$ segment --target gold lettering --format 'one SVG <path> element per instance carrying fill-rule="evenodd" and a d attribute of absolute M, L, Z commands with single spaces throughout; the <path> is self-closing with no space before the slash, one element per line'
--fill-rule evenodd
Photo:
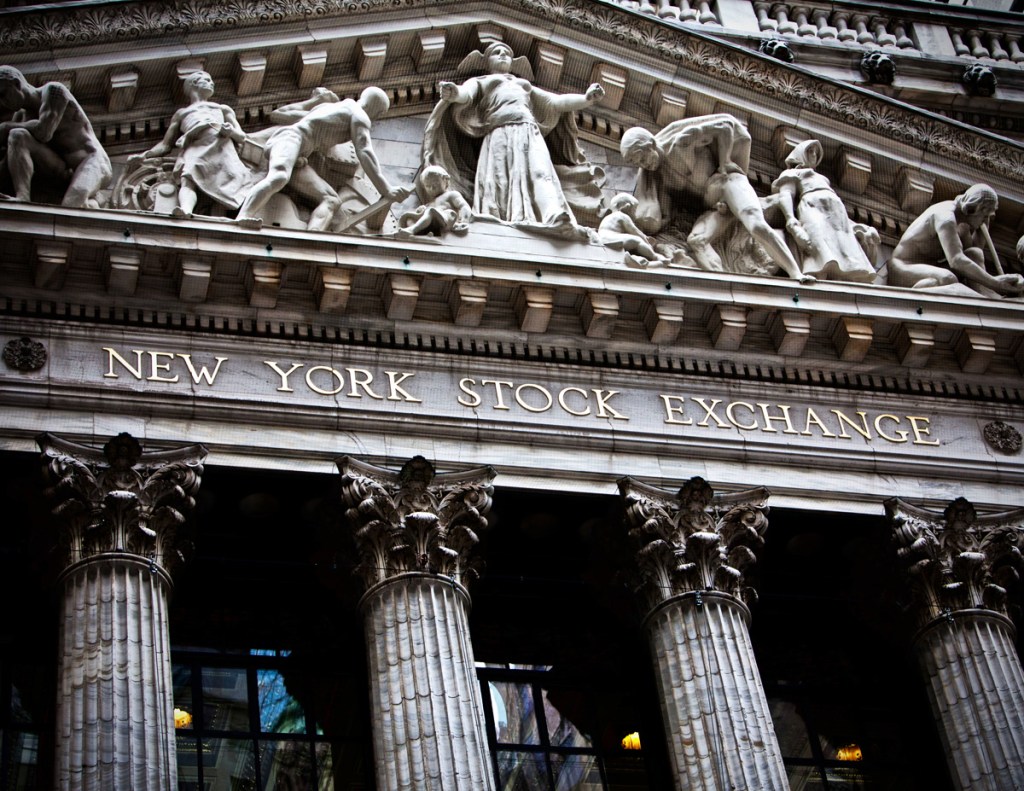
<path fill-rule="evenodd" d="M 929 418 L 918 416 L 909 416 L 908 414 L 907 419 L 910 423 L 915 438 L 913 444 L 937 446 L 941 445 L 939 440 L 926 440 L 922 439 L 922 435 L 930 435 L 930 422 Z M 918 421 L 924 422 L 925 426 L 918 426 Z"/>
<path fill-rule="evenodd" d="M 280 392 L 294 392 L 294 389 L 289 386 L 288 379 L 292 373 L 305 366 L 304 364 L 296 363 L 286 372 L 281 370 L 275 361 L 264 360 L 263 362 L 274 370 L 281 378 L 281 386 L 276 389 Z"/>
<path fill-rule="evenodd" d="M 466 387 L 467 383 L 472 386 L 476 386 L 476 381 L 471 378 L 464 378 L 459 381 L 459 389 L 464 393 L 472 398 L 472 401 L 465 401 L 461 396 L 457 398 L 458 403 L 464 406 L 472 408 L 478 407 L 482 402 L 481 397 L 473 390 Z"/>
<path fill-rule="evenodd" d="M 413 403 L 422 403 L 421 399 L 416 398 L 406 390 L 400 386 L 401 382 L 415 375 L 414 373 L 401 373 L 389 371 L 384 372 L 389 377 L 390 393 L 386 400 L 402 400 Z"/>
<path fill-rule="evenodd" d="M 305 376 L 305 380 L 308 387 L 316 393 L 324 395 L 335 395 L 343 389 L 344 385 L 344 381 L 341 373 L 334 369 L 328 366 L 313 366 L 306 371 Z M 314 371 L 319 371 L 321 370 L 330 372 L 330 375 L 338 380 L 338 386 L 332 390 L 323 389 L 315 385 L 312 380 L 312 375 Z"/>
<path fill-rule="evenodd" d="M 512 388 L 515 384 L 509 381 L 495 380 L 482 380 L 481 385 L 494 385 L 495 393 L 496 403 L 492 408 L 496 410 L 507 410 L 511 407 L 505 404 L 501 387 L 506 386 Z"/>
<path fill-rule="evenodd" d="M 200 367 L 198 370 L 193 366 L 191 355 L 179 353 L 177 356 L 183 359 L 190 374 L 193 380 L 194 384 L 199 385 L 202 379 L 206 381 L 207 385 L 212 386 L 222 363 L 228 359 L 224 357 L 215 357 L 216 365 L 211 373 L 205 365 Z"/>
<path fill-rule="evenodd" d="M 790 418 L 790 405 L 776 405 L 782 412 L 782 416 L 770 416 L 768 410 L 771 405 L 766 403 L 759 403 L 756 405 L 760 408 L 765 420 L 765 425 L 762 431 L 770 433 L 777 433 L 777 430 L 772 427 L 772 421 L 783 421 L 787 428 L 781 433 L 788 434 L 800 434 L 793 427 Z"/>
<path fill-rule="evenodd" d="M 904 443 L 908 441 L 908 431 L 900 429 L 895 432 L 896 437 L 890 436 L 884 432 L 881 426 L 881 420 L 886 419 L 890 420 L 899 425 L 900 423 L 900 417 L 890 414 L 881 414 L 876 417 L 874 421 L 874 426 L 877 432 L 880 436 L 888 441 L 895 443 Z"/>
<path fill-rule="evenodd" d="M 685 415 L 684 407 L 685 401 L 684 397 L 660 394 L 665 410 L 666 416 L 664 422 L 670 424 L 689 425 L 693 424 L 693 418 L 686 418 L 682 420 L 677 420 L 672 418 L 673 413 L 677 413 L 681 416 Z M 673 408 L 672 403 L 673 400 L 679 402 L 679 406 Z"/>
<path fill-rule="evenodd" d="M 170 362 L 164 363 L 158 363 L 158 357 L 168 357 L 172 362 L 175 356 L 175 353 L 148 351 L 151 358 L 151 375 L 147 377 L 147 381 L 153 381 L 171 383 L 175 383 L 179 381 L 179 377 L 176 373 L 173 377 L 165 377 L 158 374 L 158 371 L 170 371 Z"/>
<path fill-rule="evenodd" d="M 820 428 L 823 437 L 837 438 L 837 435 L 830 431 L 812 408 L 808 408 L 804 432 L 800 432 L 802 435 L 811 436 L 810 426 L 812 422 Z"/>
<path fill-rule="evenodd" d="M 592 390 L 597 400 L 598 406 L 596 417 L 610 417 L 613 419 L 629 421 L 628 417 L 621 414 L 606 402 L 619 393 L 620 391 L 597 389 Z"/>
<path fill-rule="evenodd" d="M 713 418 L 719 428 L 730 429 L 729 424 L 724 422 L 714 411 L 717 406 L 722 403 L 721 399 L 714 399 L 709 407 L 706 403 L 703 398 L 691 398 L 691 400 L 698 404 L 705 410 L 706 414 L 704 418 L 697 425 L 703 427 L 708 427 L 708 420 Z"/>
<path fill-rule="evenodd" d="M 114 373 L 113 367 L 115 359 L 130 373 L 138 380 L 142 380 L 142 360 L 143 350 L 131 350 L 136 356 L 136 367 L 132 367 L 127 360 L 112 348 L 104 346 L 102 350 L 108 353 L 108 372 L 104 374 L 104 378 L 118 378 L 118 374 Z"/>
<path fill-rule="evenodd" d="M 586 416 L 591 413 L 591 409 L 588 403 L 585 410 L 581 411 L 575 411 L 568 406 L 565 401 L 565 395 L 570 392 L 579 393 L 585 401 L 589 398 L 587 391 L 578 387 L 565 387 L 558 393 L 558 402 L 561 408 L 568 413 L 575 416 Z"/>
<path fill-rule="evenodd" d="M 853 437 L 847 433 L 844 424 L 848 425 L 867 439 L 870 440 L 871 436 L 868 425 L 866 412 L 862 411 L 856 412 L 861 418 L 863 426 L 859 426 L 848 418 L 842 411 L 832 408 L 831 412 L 836 415 L 842 432 L 838 437 L 848 439 Z"/>
<path fill-rule="evenodd" d="M 350 397 L 361 397 L 361 394 L 357 391 L 357 387 L 361 387 L 366 394 L 372 398 L 379 400 L 384 400 L 384 397 L 373 392 L 369 386 L 373 382 L 373 377 L 372 373 L 364 369 L 354 368 L 346 368 L 350 378 L 350 389 L 347 395 Z"/>
<path fill-rule="evenodd" d="M 528 411 L 537 413 L 547 411 L 553 406 L 553 400 L 551 394 L 547 389 L 539 385 L 530 383 L 524 383 L 516 388 L 515 393 L 515 400 L 522 408 Z M 534 389 L 539 392 L 546 401 L 546 405 L 541 408 L 529 406 L 521 396 L 521 392 L 526 388 Z"/>
<path fill-rule="evenodd" d="M 740 424 L 734 414 L 734 407 L 744 407 L 754 413 L 754 406 L 746 402 L 730 402 L 726 408 L 726 415 L 730 422 L 738 428 L 745 430 L 754 430 L 759 428 L 756 418 L 752 424 Z M 769 427 L 765 431 L 775 431 Z"/>

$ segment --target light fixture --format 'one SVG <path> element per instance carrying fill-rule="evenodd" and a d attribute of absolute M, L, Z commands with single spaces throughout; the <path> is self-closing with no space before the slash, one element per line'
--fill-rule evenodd
<path fill-rule="evenodd" d="M 173 713 L 175 729 L 179 729 L 191 727 L 193 720 L 192 714 L 185 710 L 177 708 L 174 708 Z"/>
<path fill-rule="evenodd" d="M 622 747 L 627 750 L 641 750 L 641 744 L 638 732 L 635 731 L 629 734 L 622 739 Z"/>
<path fill-rule="evenodd" d="M 841 761 L 863 761 L 862 749 L 859 745 L 850 743 L 837 749 L 837 759 Z"/>

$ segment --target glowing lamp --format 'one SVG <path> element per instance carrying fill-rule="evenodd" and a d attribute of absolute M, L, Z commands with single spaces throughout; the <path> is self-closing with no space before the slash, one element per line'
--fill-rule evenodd
<path fill-rule="evenodd" d="M 622 739 L 622 747 L 627 750 L 641 750 L 641 744 L 638 732 L 634 732 L 629 734 Z"/>
<path fill-rule="evenodd" d="M 850 744 L 837 749 L 837 759 L 841 761 L 859 761 L 863 760 L 862 750 L 860 746 L 856 744 Z"/>
<path fill-rule="evenodd" d="M 192 725 L 193 719 L 192 714 L 180 708 L 174 708 L 173 712 L 174 720 L 174 725 L 176 729 L 187 728 Z"/>

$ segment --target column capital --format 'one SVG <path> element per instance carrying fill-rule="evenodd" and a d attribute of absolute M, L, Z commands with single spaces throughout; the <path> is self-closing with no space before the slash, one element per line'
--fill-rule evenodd
<path fill-rule="evenodd" d="M 1024 544 L 1024 509 L 980 516 L 969 501 L 961 497 L 953 501 L 941 512 L 914 506 L 897 498 L 888 499 L 884 505 L 891 524 L 898 557 L 907 570 L 920 626 L 924 626 L 936 619 L 961 610 L 989 610 L 1007 617 L 1007 588 L 1019 579 L 1024 567 L 1021 549 Z"/>
<path fill-rule="evenodd" d="M 477 576 L 479 564 L 472 554 L 479 540 L 477 532 L 487 527 L 485 515 L 491 506 L 495 471 L 489 466 L 456 473 L 437 474 L 433 466 L 422 456 L 411 458 L 398 473 L 344 456 L 336 461 L 342 475 L 341 499 L 356 542 L 360 563 L 357 570 L 368 589 L 401 574 L 416 572 L 443 575 L 462 585 L 471 577 Z"/>
<path fill-rule="evenodd" d="M 746 570 L 756 562 L 756 554 L 763 546 L 768 523 L 767 490 L 763 487 L 730 494 L 716 494 L 704 479 L 694 476 L 674 494 L 628 478 L 619 481 L 620 492 L 625 502 L 627 524 L 630 536 L 637 542 L 636 564 L 639 572 L 638 588 L 649 611 L 673 597 L 687 593 L 715 591 L 748 604 L 757 598 L 754 590 L 746 585 Z"/>
<path fill-rule="evenodd" d="M 183 559 L 184 542 L 177 530 L 195 503 L 194 497 L 200 486 L 207 449 L 198 444 L 165 451 L 144 452 L 139 442 L 128 433 L 122 433 L 109 440 L 102 449 L 82 445 L 45 433 L 37 438 L 45 474 L 50 485 L 47 494 L 54 503 L 53 512 L 62 524 L 61 536 L 66 549 L 65 568 L 105 553 L 125 553 L 146 559 L 154 572 L 159 568 L 167 574 Z"/>

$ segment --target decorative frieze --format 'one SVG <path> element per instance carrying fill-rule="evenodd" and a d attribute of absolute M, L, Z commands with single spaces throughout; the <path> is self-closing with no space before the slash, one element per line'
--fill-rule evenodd
<path fill-rule="evenodd" d="M 778 354 L 786 356 L 800 356 L 810 335 L 810 316 L 806 313 L 797 311 L 781 310 L 771 316 L 768 329 Z"/>
<path fill-rule="evenodd" d="M 106 259 L 104 263 L 104 277 L 107 292 L 114 295 L 129 296 L 134 294 L 137 286 L 143 254 L 139 248 L 114 246 L 108 249 Z"/>
<path fill-rule="evenodd" d="M 618 296 L 607 292 L 590 292 L 584 296 L 581 309 L 581 318 L 585 334 L 591 338 L 607 338 L 611 337 L 618 319 L 620 305 Z"/>
<path fill-rule="evenodd" d="M 132 109 L 135 101 L 139 83 L 139 72 L 133 68 L 120 68 L 112 70 L 108 76 L 107 87 L 107 110 L 112 113 L 119 113 Z"/>
<path fill-rule="evenodd" d="M 658 344 L 672 344 L 676 339 L 681 329 L 684 315 L 684 304 L 677 300 L 661 300 L 655 299 L 647 302 L 644 307 L 643 320 L 651 342 Z"/>
<path fill-rule="evenodd" d="M 394 273 L 384 279 L 381 294 L 386 314 L 389 319 L 397 321 L 407 321 L 413 318 L 420 293 L 421 282 L 419 278 L 408 275 Z"/>
<path fill-rule="evenodd" d="M 315 297 L 319 312 L 323 313 L 340 314 L 345 312 L 352 290 L 352 270 L 322 266 L 317 268 L 315 287 Z"/>
<path fill-rule="evenodd" d="M 553 310 L 555 289 L 544 287 L 523 285 L 517 291 L 514 298 L 514 306 L 521 330 L 525 332 L 546 332 Z"/>
<path fill-rule="evenodd" d="M 258 308 L 272 308 L 276 306 L 283 272 L 283 266 L 280 262 L 257 259 L 251 259 L 248 263 L 245 276 L 245 287 L 250 306 Z"/>
<path fill-rule="evenodd" d="M 444 54 L 446 42 L 446 34 L 444 30 L 438 29 L 422 30 L 416 36 L 412 57 L 417 73 L 429 72 L 437 68 Z"/>
<path fill-rule="evenodd" d="M 40 239 L 34 243 L 34 274 L 33 279 L 35 287 L 53 290 L 62 288 L 70 265 L 71 243 L 46 239 Z"/>
<path fill-rule="evenodd" d="M 873 322 L 869 319 L 853 316 L 843 316 L 838 319 L 832 334 L 832 339 L 840 358 L 844 361 L 851 362 L 862 362 L 870 348 L 873 338 Z"/>
<path fill-rule="evenodd" d="M 309 89 L 319 86 L 322 82 L 327 63 L 327 51 L 323 46 L 315 45 L 304 45 L 296 48 L 293 63 L 293 71 L 298 88 Z"/>
<path fill-rule="evenodd" d="M 183 254 L 179 258 L 175 279 L 179 297 L 183 302 L 200 303 L 206 300 L 212 278 L 213 266 L 213 258 L 188 254 Z"/>
<path fill-rule="evenodd" d="M 545 42 L 538 42 L 534 50 L 533 66 L 536 84 L 549 89 L 554 89 L 558 87 L 561 81 L 566 52 L 564 48 Z"/>
<path fill-rule="evenodd" d="M 357 61 L 356 65 L 359 80 L 363 82 L 376 81 L 382 76 L 387 57 L 388 47 L 388 36 L 360 39 L 357 45 Z"/>
<path fill-rule="evenodd" d="M 480 325 L 487 302 L 488 292 L 488 283 L 472 280 L 455 280 L 452 285 L 449 296 L 449 304 L 451 309 L 453 322 L 458 326 L 476 327 Z"/>
<path fill-rule="evenodd" d="M 747 308 L 739 305 L 717 305 L 712 308 L 707 330 L 715 348 L 722 351 L 734 351 L 740 347 L 747 328 Z"/>

